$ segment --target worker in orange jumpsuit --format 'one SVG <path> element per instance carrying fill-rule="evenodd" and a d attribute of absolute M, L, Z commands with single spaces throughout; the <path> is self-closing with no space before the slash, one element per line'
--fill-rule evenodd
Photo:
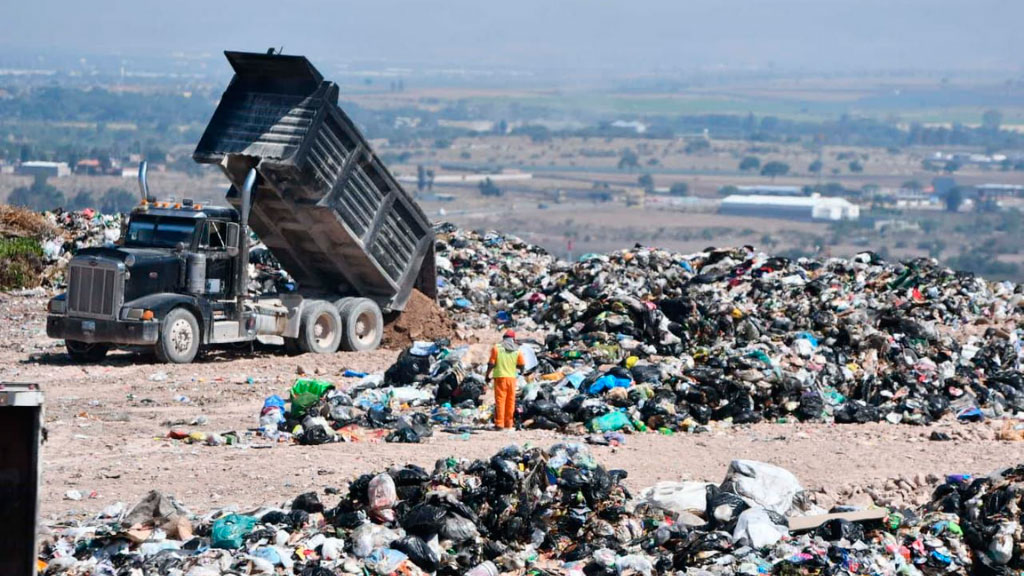
<path fill-rule="evenodd" d="M 525 365 L 525 359 L 516 341 L 516 333 L 512 330 L 507 330 L 504 334 L 502 341 L 493 347 L 491 353 L 486 374 L 486 378 L 493 381 L 495 400 L 495 428 L 510 430 L 514 428 L 514 420 L 516 396 L 516 386 L 518 373 Z"/>

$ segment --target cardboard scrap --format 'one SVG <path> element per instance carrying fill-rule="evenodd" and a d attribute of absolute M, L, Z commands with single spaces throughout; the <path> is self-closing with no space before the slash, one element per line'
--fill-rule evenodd
<path fill-rule="evenodd" d="M 868 521 L 883 520 L 888 517 L 889 511 L 884 508 L 877 508 L 850 512 L 835 513 L 809 516 L 792 516 L 787 518 L 790 531 L 795 532 L 810 530 L 816 528 L 833 519 L 842 519 L 853 522 L 863 522 Z"/>

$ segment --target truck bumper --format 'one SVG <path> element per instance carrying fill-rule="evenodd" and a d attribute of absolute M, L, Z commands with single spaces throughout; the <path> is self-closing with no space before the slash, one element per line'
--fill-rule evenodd
<path fill-rule="evenodd" d="M 83 318 L 58 315 L 47 315 L 47 337 L 90 343 L 97 343 L 127 345 L 152 345 L 157 342 L 159 334 L 159 321 L 126 321 Z"/>

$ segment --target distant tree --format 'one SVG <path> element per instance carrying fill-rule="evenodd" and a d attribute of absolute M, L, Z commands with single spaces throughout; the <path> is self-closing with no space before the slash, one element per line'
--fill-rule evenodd
<path fill-rule="evenodd" d="M 618 164 L 618 169 L 622 170 L 624 169 L 631 172 L 635 169 L 639 169 L 639 159 L 635 151 L 630 148 L 627 148 L 622 151 Z"/>
<path fill-rule="evenodd" d="M 417 165 L 417 188 L 418 192 L 423 192 L 427 185 L 427 180 L 426 171 L 423 165 Z"/>
<path fill-rule="evenodd" d="M 36 175 L 31 186 L 15 188 L 9 196 L 7 203 L 39 211 L 50 210 L 64 206 L 65 202 L 64 194 L 55 187 L 47 183 L 46 176 Z"/>
<path fill-rule="evenodd" d="M 504 135 L 508 133 L 508 124 L 506 120 L 502 119 L 496 124 L 495 128 L 495 132 L 500 135 Z"/>
<path fill-rule="evenodd" d="M 654 186 L 654 179 L 649 173 L 645 173 L 638 178 L 638 183 L 645 191 L 649 192 L 653 190 Z"/>
<path fill-rule="evenodd" d="M 930 159 L 924 159 L 922 162 L 922 168 L 927 171 L 938 172 L 942 170 L 942 166 Z"/>
<path fill-rule="evenodd" d="M 432 192 L 435 176 L 435 172 L 431 169 L 426 170 L 427 184 L 428 191 Z"/>
<path fill-rule="evenodd" d="M 719 189 L 718 193 L 723 196 L 735 195 L 739 193 L 739 189 L 735 186 L 731 185 L 727 185 Z"/>
<path fill-rule="evenodd" d="M 919 181 L 915 180 L 910 180 L 902 183 L 901 188 L 912 191 L 919 191 L 923 190 L 923 185 Z"/>
<path fill-rule="evenodd" d="M 503 195 L 503 191 L 489 178 L 484 178 L 486 179 L 479 183 L 479 188 L 481 195 L 489 197 L 499 197 Z"/>
<path fill-rule="evenodd" d="M 788 164 L 778 161 L 770 161 L 763 165 L 760 172 L 762 176 L 769 176 L 773 181 L 778 176 L 784 175 L 788 173 L 790 168 Z"/>
<path fill-rule="evenodd" d="M 961 168 L 961 164 L 955 160 L 951 160 L 946 162 L 946 163 L 943 167 L 943 171 L 950 174 L 954 173 Z"/>
<path fill-rule="evenodd" d="M 848 163 L 848 167 L 850 172 L 855 173 L 859 173 L 863 172 L 863 166 L 858 160 L 854 160 Z"/>
<path fill-rule="evenodd" d="M 671 185 L 669 191 L 670 195 L 675 196 L 683 197 L 689 195 L 689 185 L 685 182 L 676 182 Z"/>
<path fill-rule="evenodd" d="M 434 140 L 433 147 L 436 149 L 447 149 L 452 146 L 452 142 L 450 139 L 442 138 L 438 138 Z"/>
<path fill-rule="evenodd" d="M 1001 111 L 994 109 L 989 109 L 983 113 L 982 120 L 982 127 L 987 130 L 993 132 L 997 132 L 1000 128 L 1003 117 Z"/>
<path fill-rule="evenodd" d="M 110 214 L 127 212 L 133 208 L 137 201 L 137 196 L 123 188 L 116 187 L 108 189 L 99 203 L 99 208 L 100 212 Z"/>
<path fill-rule="evenodd" d="M 821 172 L 823 168 L 823 164 L 821 160 L 815 159 L 817 160 L 812 161 L 808 167 L 808 172 L 816 174 Z"/>
<path fill-rule="evenodd" d="M 163 163 L 167 161 L 167 150 L 157 145 L 149 145 L 144 152 L 145 159 L 151 163 Z"/>
<path fill-rule="evenodd" d="M 754 171 L 758 170 L 761 166 L 761 162 L 759 158 L 754 156 L 747 156 L 740 161 L 739 168 L 742 171 Z"/>
<path fill-rule="evenodd" d="M 954 187 L 949 191 L 944 199 L 947 212 L 957 212 L 963 202 L 964 198 L 963 192 L 960 187 Z"/>

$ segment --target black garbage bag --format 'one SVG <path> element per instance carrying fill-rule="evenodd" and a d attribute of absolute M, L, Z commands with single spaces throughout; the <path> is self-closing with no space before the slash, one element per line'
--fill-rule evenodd
<path fill-rule="evenodd" d="M 401 353 L 399 357 L 393 365 L 387 369 L 383 378 L 386 383 L 398 385 L 406 385 L 415 381 L 419 377 L 429 374 L 431 361 L 429 357 L 413 355 L 409 348 Z"/>
<path fill-rule="evenodd" d="M 801 396 L 799 405 L 794 414 L 802 421 L 815 420 L 821 419 L 824 411 L 824 401 L 820 394 L 809 392 Z"/>
<path fill-rule="evenodd" d="M 409 560 L 427 572 L 433 572 L 437 571 L 440 565 L 440 559 L 437 553 L 422 539 L 416 536 L 409 535 L 390 543 L 390 547 L 407 555 Z"/>
<path fill-rule="evenodd" d="M 372 406 L 366 413 L 366 418 L 369 427 L 378 428 L 383 428 L 393 423 L 396 419 L 390 407 L 384 406 Z"/>
<path fill-rule="evenodd" d="M 832 542 L 844 539 L 852 543 L 858 542 L 864 539 L 864 529 L 860 524 L 843 519 L 835 518 L 824 523 L 815 530 L 815 535 L 827 541 Z"/>
<path fill-rule="evenodd" d="M 855 423 L 861 424 L 869 422 L 878 422 L 881 417 L 878 408 L 860 401 L 853 400 L 846 403 L 839 408 L 834 413 L 834 418 L 836 423 L 844 424 Z"/>
<path fill-rule="evenodd" d="M 418 504 L 410 509 L 401 519 L 400 523 L 407 533 L 417 535 L 427 539 L 439 533 L 442 527 L 447 511 L 443 508 L 428 504 Z"/>
<path fill-rule="evenodd" d="M 638 383 L 648 383 L 657 384 L 661 382 L 661 370 L 659 366 L 655 365 L 641 365 L 637 364 L 631 370 L 631 375 L 634 381 Z"/>
<path fill-rule="evenodd" d="M 709 526 L 714 529 L 730 530 L 742 512 L 749 508 L 748 504 L 738 495 L 724 491 L 713 485 L 709 485 L 706 490 L 706 502 L 705 517 L 708 521 Z"/>
<path fill-rule="evenodd" d="M 277 525 L 286 524 L 289 522 L 287 513 L 277 510 L 273 510 L 263 515 L 260 519 L 260 524 Z"/>
<path fill-rule="evenodd" d="M 324 505 L 320 502 L 316 492 L 307 492 L 300 495 L 293 500 L 291 508 L 295 510 L 302 510 L 311 513 L 322 513 L 324 510 Z"/>
<path fill-rule="evenodd" d="M 510 494 L 517 491 L 520 474 L 518 469 L 514 463 L 498 456 L 494 456 L 491 460 L 492 469 L 495 473 L 494 486 L 494 490 L 500 494 Z"/>
<path fill-rule="evenodd" d="M 388 472 L 397 486 L 421 485 L 429 481 L 430 477 L 429 473 L 423 468 L 419 466 L 409 464 L 401 468 L 392 469 Z"/>
<path fill-rule="evenodd" d="M 385 441 L 389 443 L 421 443 L 421 437 L 413 428 L 405 427 L 397 430 L 394 430 L 385 437 Z"/>
<path fill-rule="evenodd" d="M 332 438 L 322 426 L 312 426 L 311 428 L 305 429 L 298 439 L 300 444 L 305 445 L 320 445 L 332 442 Z"/>
<path fill-rule="evenodd" d="M 476 523 L 469 519 L 456 514 L 450 514 L 445 517 L 439 533 L 441 540 L 449 540 L 456 544 L 460 544 L 475 537 L 478 533 Z"/>

